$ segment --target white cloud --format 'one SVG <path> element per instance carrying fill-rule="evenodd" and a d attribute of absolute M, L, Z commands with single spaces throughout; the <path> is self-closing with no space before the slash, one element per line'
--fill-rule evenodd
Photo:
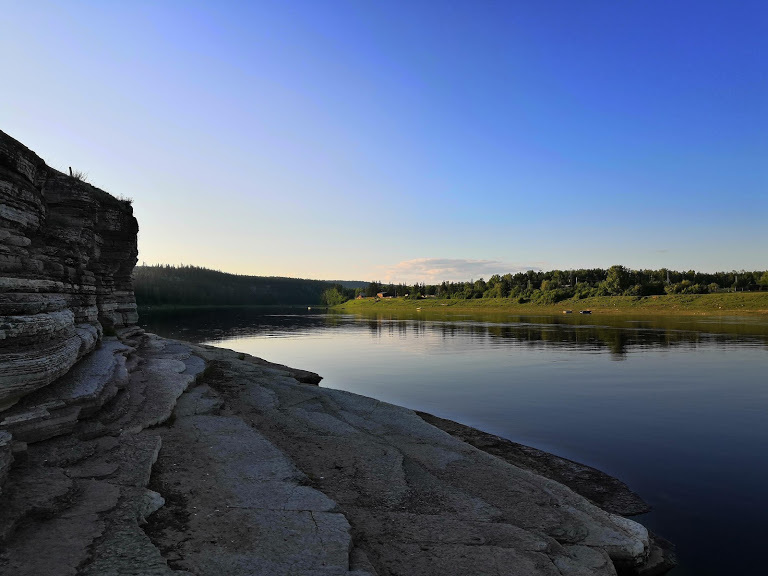
<path fill-rule="evenodd" d="M 418 259 L 407 260 L 391 266 L 383 266 L 379 268 L 382 273 L 381 280 L 385 282 L 401 283 L 408 283 L 423 282 L 429 284 L 435 284 L 445 281 L 465 281 L 482 278 L 486 279 L 495 274 L 515 273 L 532 269 L 539 270 L 540 266 L 532 265 L 527 266 L 495 260 L 458 259 L 444 258 L 416 258 Z"/>

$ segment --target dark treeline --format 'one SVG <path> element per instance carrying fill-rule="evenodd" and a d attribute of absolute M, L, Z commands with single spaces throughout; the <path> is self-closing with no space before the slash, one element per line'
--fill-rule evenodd
<path fill-rule="evenodd" d="M 347 299 L 354 296 L 356 287 L 366 286 L 364 282 L 338 282 L 277 277 L 262 277 L 230 274 L 194 266 L 153 265 L 136 267 L 133 274 L 134 290 L 138 305 L 186 305 L 190 306 L 209 305 L 274 305 L 319 304 L 338 294 Z"/>
<path fill-rule="evenodd" d="M 412 298 L 432 297 L 453 299 L 510 298 L 520 303 L 552 304 L 566 299 L 616 295 L 647 296 L 667 294 L 699 294 L 723 292 L 768 290 L 768 271 L 741 271 L 706 273 L 692 271 L 682 272 L 664 269 L 656 270 L 633 270 L 620 266 L 603 269 L 536 271 L 531 270 L 514 274 L 494 275 L 487 280 L 482 279 L 465 282 L 443 282 L 439 284 L 384 284 L 380 282 L 339 282 L 290 278 L 235 275 L 194 266 L 155 265 L 151 266 L 137 266 L 134 271 L 134 289 L 138 305 L 247 305 L 338 304 L 356 296 L 374 297 L 381 292 Z"/>
<path fill-rule="evenodd" d="M 482 279 L 466 282 L 444 282 L 432 285 L 422 283 L 413 285 L 372 283 L 355 291 L 357 295 L 372 297 L 383 292 L 396 296 L 406 296 L 410 298 L 432 297 L 469 299 L 476 298 L 511 298 L 520 303 L 530 302 L 542 304 L 552 304 L 565 299 L 615 295 L 646 296 L 669 294 L 701 294 L 723 292 L 768 290 L 768 271 L 742 271 L 703 273 L 691 270 L 682 272 L 665 269 L 653 270 L 632 270 L 619 265 L 606 269 L 593 269 L 538 271 L 531 270 L 514 274 L 494 275 L 486 281 Z"/>

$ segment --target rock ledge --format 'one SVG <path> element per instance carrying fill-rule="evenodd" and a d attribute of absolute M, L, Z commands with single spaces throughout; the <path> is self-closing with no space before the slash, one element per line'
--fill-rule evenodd
<path fill-rule="evenodd" d="M 25 429 L 30 442 L 17 452 L 0 495 L 0 573 L 20 575 L 186 574 L 417 575 L 476 574 L 565 575 L 661 574 L 670 564 L 642 525 L 603 510 L 564 485 L 481 450 L 433 426 L 409 410 L 350 393 L 300 383 L 307 374 L 232 351 L 168 340 L 134 331 L 127 337 L 106 342 L 102 352 L 83 358 L 76 373 L 96 375 L 97 384 L 73 386 L 69 379 L 46 389 L 48 403 L 60 391 L 67 408 L 78 408 L 78 415 L 62 427 L 52 427 L 43 419 Z M 0 464 L 9 460 L 9 434 L 0 431 Z M 104 370 L 106 354 L 123 359 L 109 364 L 122 369 Z M 107 383 L 99 378 L 110 371 Z"/>

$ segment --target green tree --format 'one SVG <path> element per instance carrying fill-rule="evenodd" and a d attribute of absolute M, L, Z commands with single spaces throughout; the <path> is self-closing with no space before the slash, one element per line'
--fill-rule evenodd
<path fill-rule="evenodd" d="M 616 265 L 608 269 L 606 280 L 600 285 L 603 292 L 608 295 L 620 295 L 630 288 L 631 284 L 631 277 L 629 272 L 624 266 Z"/>
<path fill-rule="evenodd" d="M 382 291 L 382 284 L 379 282 L 370 282 L 365 290 L 365 296 L 370 297 L 376 297 L 377 293 Z"/>
<path fill-rule="evenodd" d="M 540 290 L 543 292 L 554 290 L 558 287 L 558 284 L 553 280 L 546 280 L 542 281 Z"/>
<path fill-rule="evenodd" d="M 331 306 L 337 305 L 349 300 L 335 285 L 334 287 L 326 290 L 322 293 L 321 298 L 322 303 Z"/>

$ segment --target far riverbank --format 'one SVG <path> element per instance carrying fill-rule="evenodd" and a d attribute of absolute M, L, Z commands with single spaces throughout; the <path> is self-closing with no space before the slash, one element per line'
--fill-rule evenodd
<path fill-rule="evenodd" d="M 613 314 L 689 316 L 739 316 L 768 315 L 768 292 L 743 292 L 694 295 L 675 294 L 644 297 L 622 296 L 607 296 L 564 300 L 552 305 L 521 303 L 507 298 L 457 299 L 428 298 L 424 299 L 392 298 L 370 298 L 351 300 L 332 308 L 338 311 L 354 313 L 413 311 L 422 310 L 465 312 L 503 312 L 521 314 L 561 314 L 569 310 L 575 314 L 587 310 L 594 314 Z"/>

